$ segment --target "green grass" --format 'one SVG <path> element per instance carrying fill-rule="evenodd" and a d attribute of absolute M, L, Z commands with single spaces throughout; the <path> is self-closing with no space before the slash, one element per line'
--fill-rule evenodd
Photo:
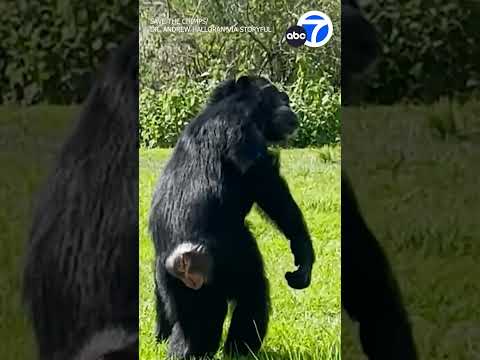
<path fill-rule="evenodd" d="M 480 102 L 472 101 L 463 105 L 442 101 L 432 106 L 376 107 L 355 110 L 355 121 L 344 125 L 342 165 L 350 175 L 366 218 L 388 255 L 399 280 L 412 321 L 414 334 L 419 349 L 420 359 L 480 359 L 480 311 L 478 304 L 480 293 L 480 191 L 480 178 L 478 169 L 480 156 Z M 356 328 L 345 315 L 342 330 L 342 359 L 364 359 L 359 355 Z"/>
<path fill-rule="evenodd" d="M 359 111 L 356 123 L 342 128 L 346 169 L 351 175 L 367 220 L 383 245 L 398 276 L 413 323 L 415 336 L 422 359 L 478 359 L 480 355 L 480 310 L 477 305 L 480 292 L 480 225 L 478 221 L 480 210 L 480 178 L 477 171 L 480 154 L 480 101 L 457 105 L 445 102 L 431 106 L 386 108 L 376 107 Z M 272 288 L 273 308 L 271 328 L 264 344 L 263 359 L 310 359 L 339 358 L 339 180 L 338 148 L 325 150 L 291 150 L 282 153 L 284 173 L 306 217 L 314 239 L 318 255 L 312 287 L 300 292 L 289 289 L 283 279 L 283 272 L 292 269 L 293 262 L 283 237 L 255 213 L 249 217 L 264 254 Z M 0 314 L 0 342 L 1 358 L 6 360 L 33 359 L 31 334 L 20 303 L 20 278 L 25 239 L 32 207 L 32 197 L 46 174 L 52 158 L 70 123 L 75 109 L 49 106 L 26 109 L 0 107 L 0 204 Z M 169 154 L 168 150 L 141 151 L 141 235 L 141 308 L 141 359 L 163 359 L 165 346 L 154 344 L 152 333 L 154 317 L 151 264 L 152 252 L 146 224 L 150 193 L 163 164 Z M 342 337 L 342 359 L 360 359 L 355 328 L 345 315 Z"/>
<path fill-rule="evenodd" d="M 0 107 L 0 205 L 0 274 L 0 357 L 5 360 L 34 359 L 32 335 L 21 304 L 20 288 L 24 249 L 35 194 L 48 171 L 52 159 L 68 128 L 76 108 L 48 106 L 38 106 L 29 108 L 18 108 Z"/>
<path fill-rule="evenodd" d="M 340 197 L 340 180 L 339 148 L 326 148 L 316 150 L 285 150 L 281 152 L 282 172 L 289 183 L 293 195 L 303 212 L 311 233 L 317 255 L 317 261 L 313 270 L 312 284 L 307 290 L 297 291 L 289 288 L 284 278 L 284 273 L 294 268 L 293 259 L 290 253 L 287 240 L 270 224 L 253 211 L 247 218 L 256 237 L 265 260 L 266 270 L 270 282 L 272 301 L 272 310 L 270 326 L 259 359 L 281 360 L 285 359 L 302 360 L 339 359 L 340 347 Z M 155 312 L 154 304 L 152 263 L 154 254 L 147 226 L 147 221 L 152 191 L 163 166 L 169 155 L 170 150 L 141 150 L 140 155 L 140 344 L 140 356 L 142 360 L 165 359 L 166 344 L 156 344 L 153 336 Z"/>

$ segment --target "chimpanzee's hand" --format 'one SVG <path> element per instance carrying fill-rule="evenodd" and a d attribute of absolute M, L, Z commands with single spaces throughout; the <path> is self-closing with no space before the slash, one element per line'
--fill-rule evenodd
<path fill-rule="evenodd" d="M 308 242 L 303 242 L 299 247 L 299 244 L 292 245 L 292 251 L 294 255 L 295 259 L 295 263 L 298 267 L 297 271 L 292 272 L 288 272 L 284 275 L 290 287 L 296 289 L 302 289 L 306 288 L 310 285 L 311 279 L 311 273 L 313 264 L 315 260 L 314 252 L 310 241 L 306 241 Z"/>
<path fill-rule="evenodd" d="M 310 285 L 311 279 L 311 274 L 312 266 L 300 266 L 296 271 L 292 272 L 288 272 L 284 275 L 290 287 L 296 289 L 302 289 L 306 288 Z"/>

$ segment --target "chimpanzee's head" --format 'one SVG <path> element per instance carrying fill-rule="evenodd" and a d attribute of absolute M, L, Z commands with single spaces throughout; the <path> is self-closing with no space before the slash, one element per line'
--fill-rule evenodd
<path fill-rule="evenodd" d="M 380 53 L 378 40 L 376 32 L 374 28 L 364 16 L 356 0 L 342 0 L 342 11 L 341 15 L 342 27 L 341 41 L 342 59 L 341 69 L 342 89 L 342 96 L 348 98 L 352 95 L 352 84 L 355 79 L 361 77 L 370 69 L 377 59 Z"/>
<path fill-rule="evenodd" d="M 250 110 L 250 116 L 254 121 L 258 129 L 262 134 L 266 141 L 270 143 L 277 143 L 285 140 L 294 133 L 298 126 L 298 120 L 297 116 L 290 107 L 290 101 L 288 96 L 285 92 L 281 91 L 268 80 L 262 77 L 250 76 L 242 76 L 235 80 L 228 80 L 219 85 L 214 91 L 210 99 L 211 104 L 219 102 L 231 96 L 243 102 Z"/>

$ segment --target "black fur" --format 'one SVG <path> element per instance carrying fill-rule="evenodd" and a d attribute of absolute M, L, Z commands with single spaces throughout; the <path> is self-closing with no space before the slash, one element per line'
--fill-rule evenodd
<path fill-rule="evenodd" d="M 361 343 L 365 354 L 372 360 L 416 360 L 417 355 L 408 316 L 403 305 L 399 288 L 383 251 L 363 218 L 347 175 L 342 170 L 342 202 L 341 206 L 342 222 L 342 305 L 351 317 L 359 322 Z M 347 98 L 352 91 L 350 79 L 362 73 L 376 58 L 378 46 L 373 27 L 366 21 L 355 2 L 342 0 L 342 92 Z M 347 66 L 343 66 L 344 60 Z"/>
<path fill-rule="evenodd" d="M 150 225 L 157 256 L 155 275 L 157 306 L 157 337 L 160 341 L 169 337 L 169 355 L 181 357 L 212 355 L 217 351 L 221 337 L 228 301 L 235 300 L 235 308 L 225 345 L 226 352 L 244 354 L 258 351 L 266 334 L 269 317 L 269 288 L 264 273 L 263 261 L 255 240 L 244 222 L 245 218 L 255 203 L 270 217 L 289 240 L 298 271 L 286 274 L 289 285 L 295 288 L 306 288 L 309 284 L 314 255 L 310 237 L 301 212 L 291 195 L 286 182 L 280 175 L 278 161 L 267 149 L 268 143 L 280 141 L 297 126 L 297 118 L 288 105 L 288 97 L 262 78 L 242 77 L 236 81 L 230 80 L 222 84 L 214 91 L 209 103 L 202 113 L 190 123 L 180 136 L 172 155 L 160 178 L 153 198 Z M 175 247 L 184 242 L 203 244 L 213 257 L 213 274 L 210 282 L 199 290 L 189 289 L 165 270 L 165 260 Z"/>
<path fill-rule="evenodd" d="M 120 359 L 123 349 L 130 354 L 137 354 L 138 334 L 138 86 L 138 34 L 134 34 L 117 50 L 90 92 L 73 132 L 62 148 L 58 160 L 39 201 L 33 220 L 27 251 L 24 279 L 24 297 L 37 340 L 40 360 L 96 359 L 110 352 Z"/>
<path fill-rule="evenodd" d="M 341 64 L 342 77 L 341 75 L 342 104 L 353 102 L 358 98 L 359 86 L 359 80 L 364 79 L 369 70 L 375 62 L 379 55 L 380 51 L 376 32 L 369 22 L 365 18 L 362 14 L 355 0 L 342 0 L 342 8 L 341 19 L 342 23 L 341 44 L 342 49 Z"/>

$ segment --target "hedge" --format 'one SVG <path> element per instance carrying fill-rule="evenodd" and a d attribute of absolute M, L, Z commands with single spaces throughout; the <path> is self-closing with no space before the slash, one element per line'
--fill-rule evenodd
<path fill-rule="evenodd" d="M 383 48 L 383 56 L 376 69 L 378 72 L 370 84 L 371 100 L 382 103 L 391 103 L 403 99 L 430 102 L 444 96 L 453 96 L 474 90 L 480 84 L 480 33 L 478 29 L 478 19 L 480 15 L 480 6 L 473 1 L 415 0 L 370 0 L 366 9 L 367 15 L 377 28 Z"/>
<path fill-rule="evenodd" d="M 182 80 L 167 88 L 163 91 L 157 91 L 147 87 L 142 88 L 140 92 L 140 138 L 141 146 L 149 148 L 158 147 L 170 147 L 174 145 L 180 132 L 201 109 L 206 100 L 208 94 L 216 84 L 216 82 L 190 82 L 186 80 Z M 288 145 L 296 147 L 317 146 L 336 143 L 340 140 L 340 94 L 330 84 L 328 79 L 322 78 L 317 81 L 311 80 L 300 80 L 285 89 L 290 96 L 292 106 L 299 116 L 300 126 L 296 137 L 292 138 Z"/>
<path fill-rule="evenodd" d="M 201 109 L 209 93 L 219 81 L 245 74 L 264 75 L 289 94 L 293 108 L 299 114 L 300 128 L 296 137 L 288 144 L 295 147 L 316 146 L 338 142 L 340 137 L 340 1 L 320 0 L 316 3 L 316 8 L 325 12 L 331 17 L 334 27 L 334 34 L 328 44 L 320 48 L 293 48 L 284 41 L 284 34 L 288 27 L 296 23 L 300 15 L 312 9 L 310 4 L 297 0 L 251 0 L 247 2 L 205 2 L 198 6 L 198 0 L 170 0 L 167 8 L 142 7 L 140 11 L 140 76 L 142 83 L 140 98 L 140 136 L 142 147 L 174 146 L 180 131 Z M 193 17 L 206 20 L 207 25 L 252 25 L 270 27 L 271 32 L 243 33 L 174 33 L 151 31 L 167 12 L 171 18 L 183 19 Z"/>
<path fill-rule="evenodd" d="M 95 70 L 104 59 L 109 50 L 125 39 L 128 33 L 138 26 L 138 6 L 134 0 L 114 0 L 107 2 L 75 2 L 51 0 L 35 1 L 0 2 L 1 19 L 0 26 L 0 103 L 22 102 L 24 104 L 44 103 L 65 104 L 81 101 L 89 90 Z"/>

